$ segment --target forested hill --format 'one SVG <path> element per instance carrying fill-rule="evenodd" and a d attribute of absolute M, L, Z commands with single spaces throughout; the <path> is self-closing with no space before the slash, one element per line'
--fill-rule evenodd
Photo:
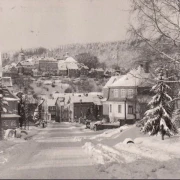
<path fill-rule="evenodd" d="M 60 48 L 53 49 L 52 54 L 53 52 L 53 55 L 61 57 L 68 52 L 69 55 L 74 57 L 79 54 L 84 53 L 89 53 L 95 56 L 99 59 L 100 62 L 105 62 L 108 67 L 109 67 L 113 64 L 117 64 L 117 63 L 122 67 L 129 68 L 129 67 L 134 60 L 136 60 L 136 59 L 138 55 L 138 50 L 132 47 L 133 46 L 129 44 L 124 41 L 121 41 L 117 42 L 99 43 L 79 44 L 74 44 L 58 47 Z"/>
<path fill-rule="evenodd" d="M 130 44 L 124 41 L 117 41 L 117 42 L 97 43 L 79 44 L 75 44 L 63 45 L 53 49 L 40 48 L 32 49 L 23 49 L 25 55 L 30 56 L 47 56 L 45 55 L 61 58 L 63 58 L 66 53 L 73 57 L 77 56 L 78 54 L 85 53 L 89 53 L 98 58 L 100 62 L 105 62 L 108 67 L 112 67 L 110 66 L 118 63 L 120 67 L 129 68 L 131 68 L 131 64 L 136 60 L 138 56 L 138 52 L 137 48 L 135 48 Z M 17 62 L 18 60 L 18 55 L 20 51 L 15 53 L 11 61 Z"/>

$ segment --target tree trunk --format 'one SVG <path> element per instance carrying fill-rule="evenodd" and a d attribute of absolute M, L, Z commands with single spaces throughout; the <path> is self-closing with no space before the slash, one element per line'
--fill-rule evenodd
<path fill-rule="evenodd" d="M 162 141 L 163 139 L 164 141 L 165 130 L 164 129 L 164 125 L 162 123 L 161 128 Z"/>

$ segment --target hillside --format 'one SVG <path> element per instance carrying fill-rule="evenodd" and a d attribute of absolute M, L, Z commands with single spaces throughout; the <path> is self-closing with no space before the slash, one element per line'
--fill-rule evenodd
<path fill-rule="evenodd" d="M 74 57 L 79 54 L 84 53 L 89 53 L 95 56 L 97 56 L 100 62 L 105 62 L 108 67 L 112 67 L 110 66 L 118 63 L 120 67 L 128 68 L 126 69 L 131 68 L 132 63 L 138 56 L 138 52 L 137 48 L 132 47 L 131 45 L 124 41 L 116 41 L 118 42 L 114 42 L 100 43 L 101 42 L 96 43 L 80 44 L 75 44 L 63 45 L 53 49 L 47 49 L 40 47 L 41 48 L 31 49 L 25 49 L 23 50 L 26 56 L 33 56 L 31 55 L 38 56 L 52 56 L 60 58 L 63 58 L 67 52 L 70 56 Z M 18 60 L 18 54 L 21 51 L 14 53 L 14 55 L 10 60 L 10 62 L 17 62 Z"/>
<path fill-rule="evenodd" d="M 119 42 L 97 43 L 83 44 L 73 44 L 59 47 L 52 50 L 51 55 L 60 57 L 61 59 L 66 52 L 67 52 L 72 56 L 74 57 L 79 54 L 84 53 L 89 53 L 95 56 L 97 56 L 100 62 L 105 62 L 108 67 L 111 67 L 111 65 L 119 63 L 118 64 L 122 67 L 126 68 L 130 68 L 130 67 L 133 61 L 137 58 L 138 54 L 138 53 L 137 49 L 133 48 L 127 43 L 123 41 L 119 41 Z"/>

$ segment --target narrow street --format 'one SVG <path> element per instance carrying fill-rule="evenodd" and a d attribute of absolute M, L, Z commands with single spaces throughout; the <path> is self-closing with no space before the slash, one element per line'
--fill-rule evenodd
<path fill-rule="evenodd" d="M 99 172 L 94 162 L 82 148 L 83 143 L 76 141 L 76 137 L 87 136 L 91 136 L 98 132 L 94 132 L 89 130 L 85 130 L 81 127 L 77 127 L 69 123 L 52 123 L 47 125 L 49 127 L 40 130 L 38 134 L 34 138 L 27 141 L 19 144 L 12 148 L 10 152 L 6 154 L 7 156 L 8 162 L 3 165 L 0 165 L 0 178 L 17 179 L 25 179 L 29 178 L 33 179 L 35 178 L 50 179 L 54 178 L 63 179 L 67 178 L 70 179 L 91 179 L 110 178 L 107 173 L 103 172 Z"/>

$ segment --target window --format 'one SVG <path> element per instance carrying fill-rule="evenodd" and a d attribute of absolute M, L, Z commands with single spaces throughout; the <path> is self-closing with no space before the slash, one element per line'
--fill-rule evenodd
<path fill-rule="evenodd" d="M 114 97 L 116 97 L 117 99 L 118 95 L 118 89 L 114 89 Z"/>
<path fill-rule="evenodd" d="M 112 111 L 112 105 L 110 103 L 109 110 L 111 113 Z"/>
<path fill-rule="evenodd" d="M 126 93 L 125 89 L 121 89 L 121 96 L 123 99 L 126 95 Z"/>
<path fill-rule="evenodd" d="M 133 114 L 133 107 L 134 106 L 130 105 L 128 107 L 128 114 Z"/>
<path fill-rule="evenodd" d="M 133 97 L 133 89 L 128 89 L 128 97 L 131 98 Z"/>
<path fill-rule="evenodd" d="M 121 105 L 118 105 L 118 113 L 121 113 Z"/>

